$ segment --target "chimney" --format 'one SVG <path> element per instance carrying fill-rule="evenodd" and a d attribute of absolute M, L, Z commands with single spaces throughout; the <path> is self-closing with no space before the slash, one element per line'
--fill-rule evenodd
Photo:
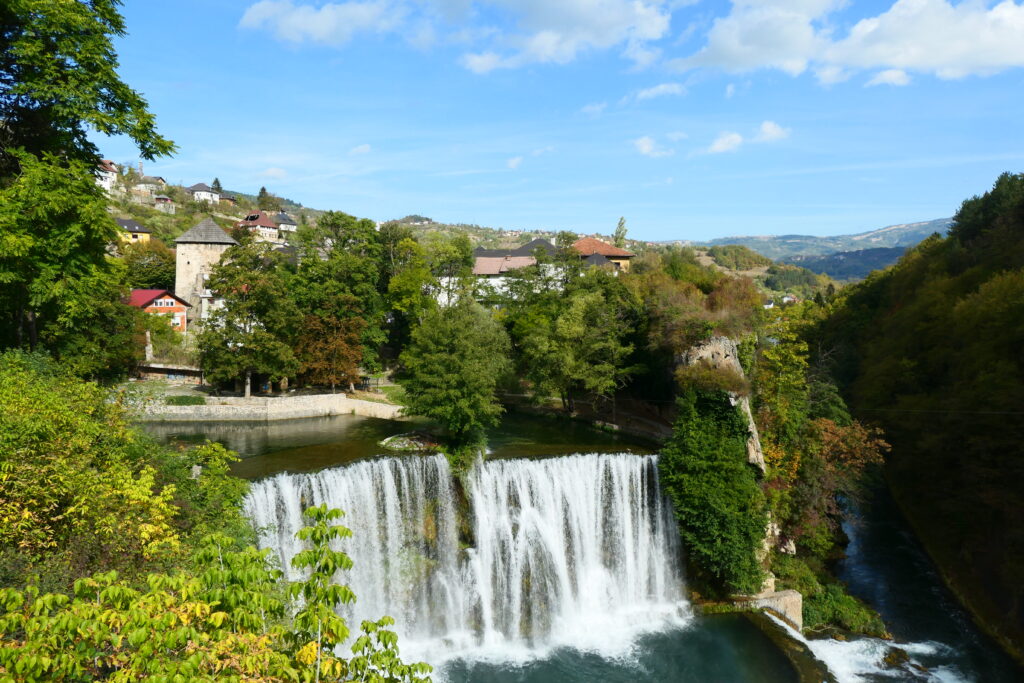
<path fill-rule="evenodd" d="M 143 162 L 140 160 L 138 163 L 138 172 L 140 176 L 143 176 Z"/>

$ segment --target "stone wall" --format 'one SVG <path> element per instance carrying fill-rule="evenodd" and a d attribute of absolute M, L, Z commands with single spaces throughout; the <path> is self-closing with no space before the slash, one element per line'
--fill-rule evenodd
<path fill-rule="evenodd" d="M 150 403 L 141 410 L 138 419 L 145 422 L 206 421 L 268 421 L 349 414 L 386 419 L 398 419 L 401 415 L 401 406 L 349 398 L 343 394 L 319 395 L 290 397 L 214 398 L 208 399 L 208 405 L 190 406 L 170 406 Z"/>

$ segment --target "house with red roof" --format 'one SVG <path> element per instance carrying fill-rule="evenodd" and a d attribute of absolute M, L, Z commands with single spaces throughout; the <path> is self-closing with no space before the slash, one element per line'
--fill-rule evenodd
<path fill-rule="evenodd" d="M 575 242 L 572 246 L 580 255 L 584 262 L 590 265 L 610 265 L 617 271 L 629 272 L 630 259 L 635 258 L 635 254 L 592 237 L 585 237 Z"/>
<path fill-rule="evenodd" d="M 127 304 L 139 308 L 148 314 L 169 316 L 173 330 L 184 334 L 187 330 L 187 309 L 191 306 L 188 302 L 165 289 L 132 289 Z"/>
<path fill-rule="evenodd" d="M 264 240 L 271 241 L 279 241 L 279 233 L 278 224 L 271 219 L 262 209 L 249 214 L 241 221 L 237 222 L 237 227 L 243 227 L 255 233 Z"/>

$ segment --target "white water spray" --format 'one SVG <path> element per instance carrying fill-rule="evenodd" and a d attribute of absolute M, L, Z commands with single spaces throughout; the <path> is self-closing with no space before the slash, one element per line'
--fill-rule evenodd
<path fill-rule="evenodd" d="M 301 548 L 294 534 L 303 526 L 302 509 L 323 503 L 346 511 L 343 521 L 355 534 L 340 545 L 356 564 L 338 580 L 348 583 L 358 599 L 345 613 L 352 625 L 387 614 L 395 617 L 405 652 L 428 652 L 432 663 L 456 655 L 504 659 L 539 656 L 553 646 L 598 650 L 607 655 L 627 650 L 637 634 L 689 619 L 679 567 L 678 531 L 657 482 L 656 456 L 618 455 L 579 455 L 539 460 L 500 460 L 478 463 L 465 479 L 469 516 L 460 530 L 456 491 L 447 462 L 443 456 L 382 458 L 310 474 L 281 474 L 254 484 L 244 507 L 260 531 L 260 545 L 275 548 L 290 579 L 299 578 L 290 567 L 291 559 Z"/>

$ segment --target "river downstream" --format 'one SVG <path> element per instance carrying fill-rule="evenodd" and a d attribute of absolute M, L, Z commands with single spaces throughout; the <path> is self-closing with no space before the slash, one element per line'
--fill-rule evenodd
<path fill-rule="evenodd" d="M 800 680 L 795 669 L 774 642 L 742 615 L 697 617 L 687 601 L 677 531 L 657 483 L 656 457 L 648 444 L 565 420 L 509 416 L 491 436 L 489 461 L 457 480 L 443 457 L 388 455 L 379 440 L 410 429 L 409 423 L 343 416 L 266 424 L 150 424 L 145 429 L 163 441 L 215 439 L 244 456 L 233 470 L 255 482 L 245 507 L 261 532 L 260 544 L 274 549 L 285 568 L 296 549 L 293 534 L 301 525 L 301 506 L 324 502 L 347 512 L 343 522 L 355 532 L 345 548 L 356 564 L 346 579 L 359 598 L 349 623 L 388 614 L 396 618 L 404 659 L 425 659 L 436 666 L 435 680 L 474 682 L 674 681 L 785 682 Z M 810 641 L 809 646 L 840 681 L 1020 681 L 1014 664 L 977 631 L 944 592 L 926 560 L 883 497 L 848 530 L 853 542 L 839 571 L 854 593 L 876 606 L 911 658 L 911 667 L 896 671 L 881 664 L 890 645 L 882 641 Z"/>

